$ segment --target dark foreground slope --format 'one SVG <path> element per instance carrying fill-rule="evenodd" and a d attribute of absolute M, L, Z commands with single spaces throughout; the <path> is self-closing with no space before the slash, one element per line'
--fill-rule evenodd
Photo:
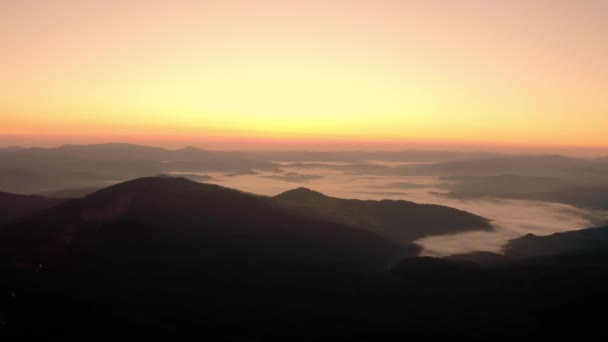
<path fill-rule="evenodd" d="M 210 341 L 357 341 L 434 340 L 502 341 L 561 338 L 588 340 L 605 338 L 604 311 L 608 304 L 608 258 L 595 251 L 581 255 L 559 254 L 550 257 L 552 261 L 539 263 L 536 257 L 501 262 L 501 266 L 483 267 L 474 262 L 423 258 L 405 258 L 389 270 L 386 265 L 401 253 L 401 248 L 356 227 L 294 214 L 269 199 L 215 186 L 195 183 L 182 179 L 146 178 L 124 183 L 34 214 L 5 227 L 0 232 L 0 335 L 38 335 L 46 338 L 62 335 L 91 338 L 106 334 L 115 337 L 133 333 L 138 338 L 157 337 L 174 339 L 193 335 Z"/>
<path fill-rule="evenodd" d="M 35 211 L 49 208 L 63 202 L 63 200 L 43 197 L 44 196 L 20 195 L 0 192 L 0 226 L 1 226 Z"/>
<path fill-rule="evenodd" d="M 420 293 L 420 297 L 427 299 L 423 306 L 433 307 L 462 329 L 469 319 L 473 336 L 492 341 L 527 340 L 607 340 L 608 332 L 605 328 L 605 316 L 608 305 L 608 226 L 557 234 L 546 237 L 527 236 L 513 241 L 507 247 L 505 256 L 493 256 L 488 253 L 477 253 L 445 259 L 423 258 L 407 258 L 393 267 L 393 274 L 403 279 Z"/>
<path fill-rule="evenodd" d="M 72 200 L 4 227 L 0 233 L 0 255 L 5 282 L 2 295 L 14 308 L 3 321 L 12 333 L 52 333 L 65 330 L 64 322 L 76 322 L 83 327 L 143 329 L 172 334 L 177 326 L 184 331 L 206 327 L 200 334 L 233 336 L 247 333 L 238 329 L 272 329 L 248 321 L 283 319 L 285 309 L 294 314 L 304 311 L 310 320 L 322 313 L 309 310 L 310 296 L 330 302 L 338 299 L 333 295 L 338 289 L 347 289 L 365 274 L 379 272 L 403 254 L 401 248 L 363 230 L 336 223 L 298 217 L 278 208 L 264 198 L 220 187 L 174 178 L 144 178 L 116 185 L 80 199 Z M 35 332 L 28 328 L 33 324 L 39 327 Z M 290 324 L 306 324 L 297 319 Z"/>

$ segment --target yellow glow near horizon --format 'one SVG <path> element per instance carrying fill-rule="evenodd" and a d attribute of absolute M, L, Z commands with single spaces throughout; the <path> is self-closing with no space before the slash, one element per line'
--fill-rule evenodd
<path fill-rule="evenodd" d="M 350 139 L 400 141 L 408 140 L 592 146 L 608 146 L 605 136 L 608 118 L 608 2 L 578 1 L 495 2 L 491 1 L 237 1 L 72 1 L 68 0 L 44 1 L 23 0 L 0 3 L 0 135 L 159 136 L 215 136 L 254 137 L 303 140 Z"/>

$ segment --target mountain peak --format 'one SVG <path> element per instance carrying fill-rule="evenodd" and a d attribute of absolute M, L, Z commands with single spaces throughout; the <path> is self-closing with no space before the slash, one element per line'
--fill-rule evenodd
<path fill-rule="evenodd" d="M 186 198 L 188 194 L 197 193 L 203 193 L 210 194 L 220 189 L 219 186 L 212 184 L 206 184 L 195 182 L 185 178 L 168 175 L 161 175 L 153 177 L 143 177 L 110 186 L 92 193 L 83 198 L 87 203 L 91 201 L 97 205 L 100 203 L 112 203 L 118 199 L 126 197 L 132 198 L 135 195 L 144 201 L 156 198 L 170 197 L 175 198 Z"/>
<path fill-rule="evenodd" d="M 206 151 L 206 150 L 190 145 L 183 147 L 177 150 L 180 151 L 194 151 L 201 152 Z"/>
<path fill-rule="evenodd" d="M 286 191 L 274 197 L 278 198 L 290 200 L 310 200 L 317 199 L 326 198 L 329 197 L 321 193 L 305 187 L 298 187 L 298 188 Z"/>
<path fill-rule="evenodd" d="M 182 177 L 162 174 L 162 175 L 138 178 L 111 186 L 107 188 L 100 190 L 100 192 L 106 192 L 131 190 L 136 190 L 138 189 L 150 191 L 178 190 L 193 189 L 204 189 L 208 187 L 219 187 L 214 185 L 195 182 Z"/>

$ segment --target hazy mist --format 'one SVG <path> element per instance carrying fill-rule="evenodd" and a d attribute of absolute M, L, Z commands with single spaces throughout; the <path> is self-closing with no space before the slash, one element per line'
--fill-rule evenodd
<path fill-rule="evenodd" d="M 448 236 L 433 236 L 417 240 L 425 255 L 444 256 L 475 251 L 499 252 L 509 240 L 531 233 L 541 235 L 585 228 L 606 222 L 608 197 L 603 190 L 608 185 L 608 160 L 604 158 L 577 158 L 554 155 L 510 155 L 488 152 L 407 151 L 399 152 L 251 152 L 210 151 L 189 147 L 176 150 L 125 144 L 106 144 L 102 145 L 68 145 L 57 148 L 7 149 L 0 151 L 0 191 L 27 194 L 40 194 L 52 197 L 78 197 L 109 185 L 139 177 L 165 175 L 184 177 L 199 182 L 213 183 L 251 193 L 272 196 L 299 187 L 306 187 L 337 198 L 406 200 L 420 203 L 441 204 L 491 219 L 496 231 L 467 232 Z"/>
<path fill-rule="evenodd" d="M 503 246 L 510 240 L 526 234 L 547 235 L 558 232 L 587 228 L 608 220 L 608 212 L 578 208 L 565 204 L 526 200 L 507 200 L 490 198 L 465 200 L 449 198 L 443 195 L 449 183 L 437 177 L 423 176 L 366 176 L 347 174 L 343 172 L 320 167 L 301 166 L 289 168 L 285 175 L 270 173 L 261 173 L 257 175 L 242 175 L 235 177 L 225 177 L 220 174 L 210 173 L 211 182 L 253 193 L 274 195 L 293 188 L 293 182 L 334 197 L 359 199 L 400 199 L 422 203 L 439 204 L 467 211 L 491 219 L 496 231 L 490 232 L 468 232 L 445 236 L 434 236 L 415 241 L 424 248 L 422 255 L 444 256 L 475 251 L 487 251 L 500 253 Z"/>

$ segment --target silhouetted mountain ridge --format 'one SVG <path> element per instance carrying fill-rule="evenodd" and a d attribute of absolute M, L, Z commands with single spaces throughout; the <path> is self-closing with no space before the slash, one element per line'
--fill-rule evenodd
<path fill-rule="evenodd" d="M 547 236 L 537 236 L 533 234 L 528 234 L 519 238 L 510 241 L 505 247 L 505 254 L 510 257 L 517 258 L 529 258 L 553 256 L 574 254 L 597 253 L 608 253 L 608 226 L 605 226 L 557 233 Z"/>
<path fill-rule="evenodd" d="M 401 254 L 398 248 L 368 232 L 348 226 L 311 219 L 302 219 L 280 210 L 265 198 L 211 184 L 204 184 L 173 177 L 151 177 L 133 180 L 100 190 L 81 199 L 72 200 L 9 225 L 0 234 L 1 242 L 5 247 L 3 254 L 9 253 L 26 258 L 43 258 L 55 252 L 68 253 L 83 241 L 88 241 L 87 254 L 97 248 L 107 248 L 101 243 L 103 239 L 120 240 L 122 233 L 131 234 L 128 229 L 123 232 L 114 230 L 128 223 L 131 229 L 136 229 L 134 237 L 141 233 L 138 239 L 153 239 L 159 250 L 146 250 L 146 253 L 160 253 L 161 249 L 175 248 L 181 252 L 194 252 L 205 246 L 209 253 L 248 262 L 259 256 L 266 261 L 279 260 L 286 262 L 291 258 L 300 262 L 313 263 L 326 261 L 364 265 L 387 262 L 395 255 Z M 34 235 L 36 248 L 32 249 L 30 244 Z M 155 240 L 162 235 L 168 239 L 163 242 Z M 273 255 L 278 251 L 284 251 L 284 255 Z M 245 258 L 243 251 L 253 253 Z M 193 250 L 195 242 L 201 245 Z M 92 238 L 100 234 L 99 240 Z M 164 244 L 171 240 L 175 244 Z"/>
<path fill-rule="evenodd" d="M 327 196 L 319 192 L 303 187 L 298 187 L 298 188 L 284 192 L 274 197 L 279 199 L 288 200 L 312 200 L 326 198 Z"/>
<path fill-rule="evenodd" d="M 302 187 L 279 194 L 273 198 L 278 205 L 300 215 L 308 217 L 315 217 L 360 228 L 371 232 L 391 241 L 396 241 L 404 246 L 411 247 L 414 240 L 425 236 L 446 234 L 474 230 L 491 230 L 492 227 L 488 219 L 460 210 L 439 205 L 422 204 L 401 200 L 384 200 L 378 201 L 334 198 L 312 190 Z"/>

